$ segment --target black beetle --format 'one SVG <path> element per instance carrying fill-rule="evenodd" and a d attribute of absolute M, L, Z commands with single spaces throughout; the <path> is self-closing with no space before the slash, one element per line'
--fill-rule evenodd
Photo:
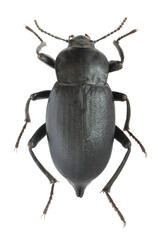
<path fill-rule="evenodd" d="M 136 29 L 122 36 L 113 42 L 119 53 L 121 61 L 108 61 L 104 54 L 94 47 L 95 43 L 107 37 L 120 29 L 127 18 L 125 18 L 119 27 L 114 31 L 95 41 L 92 40 L 87 34 L 74 37 L 72 34 L 67 40 L 57 37 L 41 29 L 36 21 L 35 22 L 39 30 L 57 39 L 68 42 L 68 47 L 59 53 L 55 62 L 50 56 L 39 52 L 46 44 L 32 29 L 26 26 L 27 29 L 32 32 L 39 38 L 41 42 L 36 51 L 39 59 L 56 70 L 57 81 L 51 91 L 44 91 L 35 93 L 31 95 L 26 104 L 25 113 L 26 114 L 25 123 L 16 143 L 16 148 L 18 147 L 20 139 L 28 122 L 30 122 L 29 109 L 30 100 L 35 100 L 49 98 L 47 107 L 46 122 L 37 130 L 28 143 L 30 153 L 33 159 L 40 169 L 47 177 L 52 185 L 49 201 L 46 206 L 43 213 L 46 214 L 53 195 L 54 185 L 57 181 L 40 163 L 32 150 L 43 137 L 47 135 L 51 156 L 56 167 L 59 171 L 73 186 L 78 197 L 82 197 L 85 189 L 89 183 L 99 175 L 105 168 L 109 160 L 111 153 L 114 139 L 120 142 L 127 151 L 119 167 L 103 189 L 108 198 L 124 223 L 125 225 L 125 219 L 113 201 L 109 194 L 112 185 L 119 175 L 127 160 L 131 150 L 131 143 L 123 131 L 118 128 L 115 123 L 114 101 L 125 101 L 127 105 L 127 114 L 124 128 L 138 143 L 145 154 L 147 153 L 140 141 L 129 131 L 130 109 L 130 104 L 126 95 L 118 92 L 112 92 L 107 82 L 108 73 L 121 69 L 124 59 L 124 54 L 119 44 L 119 40 L 135 32 Z"/>

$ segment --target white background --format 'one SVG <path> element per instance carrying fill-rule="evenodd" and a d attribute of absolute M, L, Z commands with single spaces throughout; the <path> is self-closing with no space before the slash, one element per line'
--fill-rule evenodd
<path fill-rule="evenodd" d="M 60 240 L 65 239 L 74 240 L 92 239 L 113 240 L 162 239 L 161 221 L 162 213 L 161 174 L 162 170 L 161 147 L 162 122 L 161 111 L 161 85 L 162 73 L 161 60 L 162 56 L 161 45 L 162 40 L 161 29 L 161 1 L 130 0 L 114 1 L 103 0 L 97 1 L 57 0 L 31 0 L 25 1 L 21 0 L 7 1 L 1 1 L 0 11 L 1 47 L 0 55 L 1 95 L 0 135 L 1 147 L 0 154 L 1 158 L 0 179 L 0 238 L 4 240 L 15 239 L 32 240 L 37 239 L 42 240 L 55 239 Z M 60 182 L 56 184 L 54 197 L 45 220 L 41 216 L 49 196 L 50 190 L 50 184 L 34 163 L 27 149 L 27 142 L 39 126 L 44 123 L 47 100 L 32 102 L 30 110 L 32 122 L 28 125 L 16 154 L 13 150 L 18 135 L 24 123 L 24 109 L 26 101 L 30 94 L 39 91 L 51 89 L 56 79 L 54 70 L 37 60 L 35 50 L 39 43 L 38 39 L 24 28 L 25 23 L 38 32 L 32 20 L 37 19 L 41 27 L 55 35 L 65 38 L 72 34 L 76 35 L 88 33 L 91 38 L 95 40 L 112 31 L 119 26 L 124 17 L 128 17 L 127 21 L 120 31 L 95 45 L 97 49 L 102 50 L 109 60 L 118 60 L 119 56 L 112 42 L 120 36 L 135 28 L 139 28 L 138 32 L 124 39 L 120 42 L 125 54 L 124 68 L 120 71 L 109 74 L 108 82 L 112 90 L 126 93 L 130 100 L 132 109 L 131 130 L 142 142 L 146 147 L 148 154 L 147 159 L 132 138 L 132 151 L 128 161 L 122 173 L 112 188 L 111 195 L 126 219 L 128 225 L 124 228 L 116 212 L 112 208 L 105 195 L 100 192 L 121 161 L 126 151 L 115 141 L 110 162 L 104 172 L 87 187 L 83 198 L 77 198 L 72 187 L 58 172 L 53 165 L 49 152 L 46 138 L 42 140 L 34 151 L 40 160 L 45 166 Z M 59 41 L 39 32 L 40 36 L 47 42 L 47 47 L 43 51 L 55 58 L 60 51 L 68 45 L 64 42 Z M 119 127 L 123 128 L 126 112 L 125 103 L 117 102 L 116 107 L 117 123 Z"/>

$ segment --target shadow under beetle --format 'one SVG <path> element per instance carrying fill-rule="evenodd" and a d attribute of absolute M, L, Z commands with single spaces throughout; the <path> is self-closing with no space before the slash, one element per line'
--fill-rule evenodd
<path fill-rule="evenodd" d="M 131 149 L 131 143 L 123 131 L 115 125 L 114 101 L 125 101 L 127 106 L 127 112 L 124 130 L 128 132 L 137 142 L 146 155 L 145 149 L 139 140 L 129 131 L 130 109 L 130 104 L 126 95 L 118 92 L 112 92 L 107 82 L 108 74 L 114 71 L 120 70 L 124 61 L 124 54 L 119 44 L 119 40 L 135 32 L 136 29 L 122 36 L 113 42 L 119 53 L 121 61 L 108 61 L 104 54 L 95 48 L 95 43 L 120 30 L 127 18 L 125 18 L 119 27 L 112 32 L 95 41 L 92 40 L 87 34 L 74 37 L 72 34 L 68 40 L 55 36 L 41 29 L 35 20 L 35 23 L 39 30 L 57 39 L 62 40 L 68 43 L 68 47 L 60 52 L 55 60 L 46 54 L 39 52 L 47 44 L 32 29 L 26 26 L 26 28 L 37 36 L 41 42 L 36 51 L 40 60 L 56 70 L 57 81 L 51 91 L 44 91 L 35 93 L 31 95 L 26 104 L 25 113 L 25 124 L 17 140 L 15 147 L 18 148 L 19 142 L 28 122 L 30 122 L 29 109 L 30 101 L 48 98 L 48 102 L 46 116 L 46 121 L 35 133 L 29 141 L 28 145 L 30 154 L 37 165 L 49 180 L 52 185 L 49 200 L 42 214 L 46 214 L 53 195 L 54 185 L 57 181 L 43 166 L 34 154 L 33 149 L 38 144 L 41 139 L 47 135 L 51 156 L 55 165 L 58 170 L 71 184 L 74 188 L 77 196 L 82 197 L 85 189 L 89 183 L 99 175 L 105 168 L 109 160 L 111 153 L 114 139 L 116 139 L 127 151 L 121 163 L 114 174 L 102 190 L 106 195 L 114 208 L 125 225 L 126 222 L 122 214 L 117 207 L 109 194 L 110 189 L 122 170 L 129 156 Z"/>

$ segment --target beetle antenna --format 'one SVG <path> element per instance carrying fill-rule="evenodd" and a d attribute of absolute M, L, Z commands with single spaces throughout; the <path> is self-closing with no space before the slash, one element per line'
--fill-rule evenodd
<path fill-rule="evenodd" d="M 118 28 L 106 35 L 97 40 L 94 41 L 94 43 L 95 43 L 101 40 L 106 38 L 107 37 L 120 30 L 126 21 L 127 19 L 127 17 L 125 18 L 124 19 Z"/>
<path fill-rule="evenodd" d="M 34 34 L 35 34 L 38 39 L 42 42 L 43 42 L 43 41 L 39 35 L 29 27 L 27 26 L 25 26 L 25 28 Z"/>
<path fill-rule="evenodd" d="M 38 29 L 42 32 L 46 34 L 59 40 L 62 40 L 66 42 L 70 42 L 68 40 L 55 36 L 45 31 L 41 28 L 39 26 L 36 20 L 34 20 L 35 23 Z"/>
<path fill-rule="evenodd" d="M 124 35 L 120 37 L 116 40 L 118 42 L 125 37 L 129 36 L 129 35 L 134 33 L 137 32 L 137 29 L 135 29 L 131 31 Z"/>

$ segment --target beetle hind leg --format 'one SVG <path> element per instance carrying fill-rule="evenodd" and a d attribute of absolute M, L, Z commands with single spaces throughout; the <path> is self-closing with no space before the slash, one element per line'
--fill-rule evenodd
<path fill-rule="evenodd" d="M 103 193 L 104 191 L 109 201 L 112 205 L 112 206 L 118 214 L 120 218 L 123 222 L 123 223 L 125 227 L 126 223 L 125 219 L 123 215 L 116 205 L 108 192 L 103 190 Z"/>
<path fill-rule="evenodd" d="M 32 149 L 33 149 L 46 134 L 46 126 L 44 123 L 35 133 L 29 141 L 28 145 L 29 149 L 29 151 L 34 161 L 42 172 L 43 172 L 50 182 L 52 184 L 51 189 L 50 196 L 45 208 L 43 212 L 43 214 L 44 216 L 47 212 L 50 204 L 52 200 L 52 198 L 54 191 L 54 186 L 57 181 L 44 167 L 39 161 L 35 155 Z"/>
<path fill-rule="evenodd" d="M 121 143 L 123 147 L 127 149 L 127 151 L 121 163 L 114 174 L 105 186 L 102 191 L 104 192 L 112 205 L 115 210 L 118 214 L 121 220 L 122 220 L 125 226 L 126 223 L 124 217 L 118 208 L 109 194 L 111 188 L 113 184 L 118 177 L 122 170 L 125 165 L 126 162 L 129 156 L 131 149 L 131 143 L 129 139 L 127 137 L 122 130 L 120 130 L 116 125 L 115 132 L 115 139 Z"/>

